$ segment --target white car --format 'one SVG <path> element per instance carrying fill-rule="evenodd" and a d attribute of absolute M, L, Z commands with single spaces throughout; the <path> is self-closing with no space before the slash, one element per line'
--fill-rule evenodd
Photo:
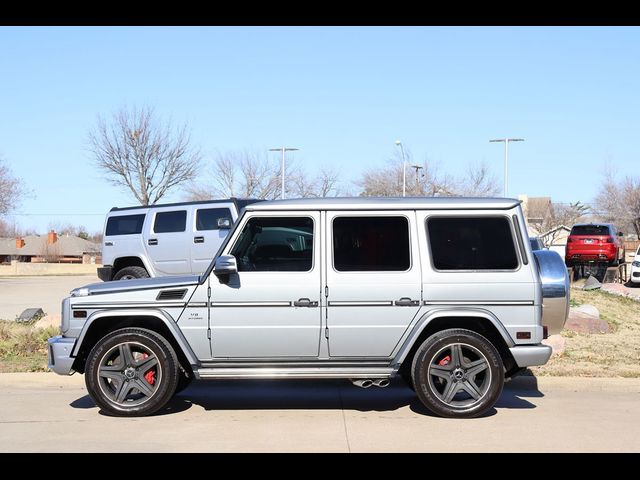
<path fill-rule="evenodd" d="M 632 263 L 630 275 L 630 281 L 633 283 L 640 284 L 640 247 L 639 247 Z"/>

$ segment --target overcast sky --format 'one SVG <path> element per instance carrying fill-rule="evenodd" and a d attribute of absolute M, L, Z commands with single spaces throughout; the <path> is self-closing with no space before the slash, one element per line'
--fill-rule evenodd
<path fill-rule="evenodd" d="M 149 104 L 161 115 L 192 125 L 194 141 L 210 159 L 214 152 L 237 149 L 264 150 L 284 144 L 300 148 L 294 158 L 312 172 L 324 164 L 340 168 L 345 183 L 355 180 L 364 169 L 382 165 L 394 154 L 394 141 L 400 138 L 416 159 L 436 162 L 442 170 L 456 175 L 473 162 L 486 161 L 502 186 L 503 146 L 487 142 L 495 137 L 524 137 L 526 141 L 510 147 L 509 195 L 551 196 L 554 201 L 591 201 L 597 192 L 605 162 L 610 161 L 621 174 L 639 174 L 638 142 L 640 102 L 640 29 L 634 28 L 207 28 L 0 28 L 0 153 L 33 192 L 33 198 L 25 199 L 15 218 L 19 225 L 44 231 L 51 221 L 83 224 L 91 231 L 101 230 L 106 212 L 113 206 L 133 205 L 132 196 L 110 185 L 93 166 L 86 150 L 86 135 L 99 113 L 109 114 L 123 105 Z M 166 201 L 182 201 L 184 193 L 175 191 Z"/>

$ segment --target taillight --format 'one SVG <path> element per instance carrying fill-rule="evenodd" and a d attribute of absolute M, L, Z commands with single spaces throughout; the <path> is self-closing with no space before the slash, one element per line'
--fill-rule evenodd
<path fill-rule="evenodd" d="M 614 243 L 614 241 L 613 237 L 607 237 L 606 242 L 607 243 Z"/>

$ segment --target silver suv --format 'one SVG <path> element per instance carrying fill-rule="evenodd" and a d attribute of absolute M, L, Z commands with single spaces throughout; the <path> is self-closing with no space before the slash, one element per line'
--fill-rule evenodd
<path fill-rule="evenodd" d="M 425 198 L 350 199 L 340 198 L 262 202 L 248 205 L 205 272 L 201 276 L 167 277 L 95 284 L 74 290 L 62 303 L 62 335 L 49 340 L 50 368 L 59 374 L 84 373 L 88 392 L 100 408 L 113 415 L 140 416 L 158 411 L 193 379 L 349 379 L 358 387 L 386 387 L 395 376 L 401 376 L 430 410 L 445 417 L 474 417 L 491 409 L 501 394 L 504 380 L 528 366 L 546 364 L 552 349 L 540 343 L 547 334 L 561 331 L 568 313 L 569 279 L 562 259 L 555 251 L 531 251 L 519 202 L 511 199 Z"/>
<path fill-rule="evenodd" d="M 152 277 L 172 275 L 199 274 L 205 271 L 244 206 L 259 200 L 230 198 L 229 199 L 119 208 L 115 207 L 110 210 L 105 221 L 102 252 L 104 266 L 97 269 L 98 277 L 104 281 Z"/>

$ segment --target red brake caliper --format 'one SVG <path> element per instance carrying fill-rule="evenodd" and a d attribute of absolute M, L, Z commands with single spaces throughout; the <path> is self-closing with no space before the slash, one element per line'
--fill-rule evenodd
<path fill-rule="evenodd" d="M 155 370 L 151 369 L 143 376 L 150 385 L 154 385 L 155 381 Z M 148 356 L 148 354 L 144 353 L 142 355 L 145 360 Z"/>
<path fill-rule="evenodd" d="M 446 356 L 437 363 L 441 366 L 445 366 L 449 364 L 451 360 L 450 356 L 448 355 Z"/>

